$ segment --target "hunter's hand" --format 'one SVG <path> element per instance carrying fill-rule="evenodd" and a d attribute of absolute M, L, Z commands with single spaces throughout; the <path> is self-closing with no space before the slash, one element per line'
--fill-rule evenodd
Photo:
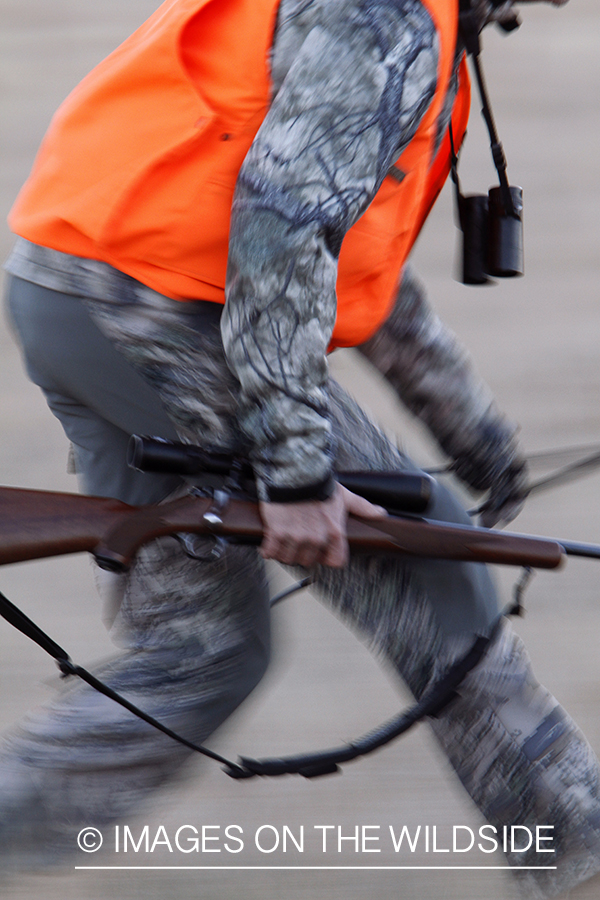
<path fill-rule="evenodd" d="M 496 478 L 489 492 L 487 499 L 479 508 L 479 524 L 488 528 L 496 527 L 503 528 L 517 517 L 522 510 L 529 493 L 527 462 L 523 459 L 517 458 L 509 467 Z"/>
<path fill-rule="evenodd" d="M 318 564 L 339 568 L 346 564 L 348 557 L 348 546 L 346 532 L 347 517 L 351 513 L 365 518 L 378 519 L 388 515 L 383 508 L 372 504 L 338 484 L 332 496 L 326 501 L 306 501 L 295 503 L 260 503 L 260 512 L 264 527 L 264 535 L 260 554 L 266 559 L 273 559 L 284 564 L 308 567 Z"/>

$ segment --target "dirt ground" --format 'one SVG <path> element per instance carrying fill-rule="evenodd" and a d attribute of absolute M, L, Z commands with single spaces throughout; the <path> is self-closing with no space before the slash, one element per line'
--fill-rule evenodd
<path fill-rule="evenodd" d="M 595 0 L 575 0 L 564 9 L 526 9 L 522 30 L 509 37 L 486 33 L 484 61 L 497 122 L 508 155 L 510 179 L 525 190 L 526 277 L 487 288 L 465 288 L 452 280 L 456 242 L 450 190 L 445 190 L 414 255 L 439 313 L 462 338 L 508 415 L 520 423 L 527 452 L 598 443 L 600 437 L 600 314 L 596 288 L 600 271 L 600 125 L 597 102 L 600 91 L 600 9 Z M 233 782 L 215 765 L 193 762 L 184 781 L 159 795 L 147 811 L 129 824 L 136 841 L 146 824 L 151 841 L 162 824 L 170 837 L 181 826 L 221 826 L 206 833 L 221 836 L 226 825 L 241 825 L 246 843 L 237 856 L 221 848 L 220 855 L 170 853 L 164 844 L 152 854 L 120 854 L 120 865 L 147 865 L 150 870 L 60 870 L 57 874 L 25 875 L 5 886 L 5 897 L 67 900 L 156 897 L 267 900 L 290 898 L 440 900 L 508 900 L 513 892 L 499 855 L 393 851 L 388 829 L 437 827 L 438 848 L 446 847 L 455 824 L 477 830 L 482 824 L 423 725 L 400 742 L 328 779 Z M 306 593 L 275 610 L 276 651 L 273 666 L 261 687 L 211 743 L 224 754 L 266 755 L 329 746 L 360 734 L 397 711 L 407 699 L 357 641 Z M 30 167 L 37 145 L 55 108 L 70 87 L 154 9 L 154 0 L 92 3 L 87 0 L 0 0 L 1 153 L 0 206 L 7 212 Z M 515 625 L 527 642 L 538 675 L 582 726 L 596 750 L 600 752 L 600 655 L 598 651 L 600 563 L 572 559 L 561 573 L 537 574 L 527 595 L 527 616 Z M 4 484 L 75 491 L 74 479 L 65 473 L 66 442 L 36 389 L 28 383 L 7 327 L 0 329 L 0 478 Z M 84 665 L 115 651 L 101 628 L 88 560 L 71 558 L 6 567 L 1 573 L 0 588 Z M 517 530 L 585 541 L 600 540 L 600 473 L 532 498 L 517 523 Z M 5 729 L 49 695 L 56 682 L 52 660 L 1 621 L 0 725 Z M 333 357 L 332 371 L 423 464 L 437 460 L 432 445 L 366 367 L 347 351 Z M 467 191 L 481 191 L 494 181 L 488 147 L 476 109 L 460 171 Z M 346 837 L 365 825 L 379 855 L 356 852 L 351 841 L 322 853 L 319 825 L 339 826 Z M 306 841 L 302 855 L 292 843 L 267 853 L 286 825 L 297 839 L 303 825 Z M 115 854 L 106 848 L 99 854 L 79 854 L 76 865 L 115 866 Z M 167 865 L 235 866 L 233 870 L 167 870 Z M 498 574 L 506 601 L 516 573 L 504 571 Z M 0 251 L 5 257 L 12 242 L 7 227 L 0 223 Z M 254 833 L 266 824 L 261 834 L 263 852 L 254 845 Z M 310 868 L 327 866 L 360 866 L 362 870 Z M 299 868 L 247 869 L 243 866 L 295 866 Z M 383 869 L 402 865 L 422 868 Z"/>

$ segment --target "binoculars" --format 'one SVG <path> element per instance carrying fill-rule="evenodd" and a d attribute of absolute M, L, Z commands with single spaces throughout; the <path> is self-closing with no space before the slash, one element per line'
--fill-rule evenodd
<path fill-rule="evenodd" d="M 523 275 L 523 224 L 522 220 L 523 204 L 522 188 L 514 186 L 508 187 L 513 210 L 507 210 L 503 199 L 501 186 L 492 188 L 488 194 L 461 195 L 459 201 L 459 216 L 462 233 L 462 284 L 479 285 L 489 283 L 491 277 L 512 277 Z"/>

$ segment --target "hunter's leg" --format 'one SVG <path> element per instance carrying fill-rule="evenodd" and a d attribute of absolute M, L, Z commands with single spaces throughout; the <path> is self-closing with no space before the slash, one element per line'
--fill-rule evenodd
<path fill-rule="evenodd" d="M 259 681 L 267 666 L 269 629 L 268 593 L 261 562 L 255 549 L 230 548 L 221 559 L 205 564 L 188 559 L 174 539 L 164 538 L 142 548 L 130 575 L 115 626 L 128 648 L 113 661 L 93 669 L 95 675 L 146 712 L 195 743 L 205 740 L 239 705 Z M 109 699 L 73 678 L 53 703 L 29 716 L 5 741 L 0 752 L 0 846 L 4 855 L 14 852 L 18 862 L 61 861 L 61 854 L 76 851 L 78 830 L 92 823 L 98 828 L 136 810 L 149 793 L 177 773 L 191 753 Z"/>
<path fill-rule="evenodd" d="M 483 660 L 461 686 L 458 697 L 432 723 L 433 730 L 462 782 L 487 820 L 494 825 L 553 825 L 556 872 L 518 872 L 525 898 L 551 897 L 600 870 L 600 773 L 597 759 L 581 733 L 552 696 L 535 679 L 525 650 L 507 622 L 502 625 Z M 350 625 L 357 626 L 369 643 L 394 666 L 416 696 L 420 696 L 470 646 L 475 634 L 485 633 L 497 618 L 492 585 L 483 566 L 412 564 L 389 558 L 356 559 L 342 572 L 319 569 L 319 584 L 326 598 Z M 339 453 L 338 467 L 387 469 L 407 462 L 336 385 L 332 385 L 332 406 L 336 424 Z M 441 488 L 430 514 L 435 518 L 464 522 L 464 514 L 447 492 Z M 548 866 L 548 854 L 530 852 L 508 856 L 512 865 Z"/>
<path fill-rule="evenodd" d="M 254 549 L 229 548 L 221 559 L 207 563 L 188 558 L 174 538 L 166 538 L 142 548 L 124 585 L 114 628 L 126 650 L 117 660 L 95 670 L 95 674 L 144 710 L 196 743 L 205 739 L 251 691 L 264 672 L 268 657 L 269 625 L 268 596 L 262 563 Z M 0 845 L 5 853 L 25 854 L 30 864 L 46 852 L 50 860 L 60 859 L 60 850 L 75 851 L 78 829 L 92 822 L 99 826 L 135 809 L 148 793 L 175 774 L 190 753 L 88 686 L 75 682 L 47 707 L 30 717 L 7 739 L 0 753 Z M 158 501 L 181 483 L 179 478 L 138 475 L 127 468 L 122 452 L 133 429 L 169 437 L 177 436 L 158 397 L 92 323 L 80 300 L 17 281 L 11 293 L 13 319 L 19 329 L 30 374 L 41 385 L 74 445 L 80 477 L 86 489 L 134 503 Z"/>

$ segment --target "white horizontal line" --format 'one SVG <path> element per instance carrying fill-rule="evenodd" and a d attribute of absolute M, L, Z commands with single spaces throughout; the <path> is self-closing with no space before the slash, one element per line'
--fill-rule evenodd
<path fill-rule="evenodd" d="M 275 870 L 343 871 L 406 870 L 443 870 L 448 871 L 457 870 L 556 870 L 557 866 L 511 866 L 507 865 L 497 866 L 390 866 L 312 866 L 308 865 L 290 866 L 246 866 L 242 865 L 224 866 L 120 866 L 75 866 L 75 870 L 147 870 L 151 871 L 178 870 L 224 870 L 228 871 Z"/>

